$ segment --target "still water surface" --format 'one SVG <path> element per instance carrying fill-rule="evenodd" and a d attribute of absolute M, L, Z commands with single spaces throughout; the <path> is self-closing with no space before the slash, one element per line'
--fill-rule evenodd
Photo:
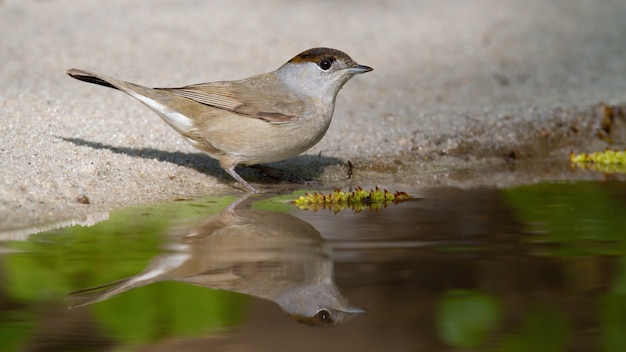
<path fill-rule="evenodd" d="M 208 199 L 189 200 L 114 211 L 107 220 L 89 227 L 75 226 L 11 238 L 0 243 L 0 351 L 224 351 L 461 351 L 623 351 L 626 341 L 626 183 L 583 181 L 568 183 L 544 183 L 507 189 L 457 189 L 409 190 L 415 199 L 374 211 L 302 211 L 287 201 L 297 196 Z"/>

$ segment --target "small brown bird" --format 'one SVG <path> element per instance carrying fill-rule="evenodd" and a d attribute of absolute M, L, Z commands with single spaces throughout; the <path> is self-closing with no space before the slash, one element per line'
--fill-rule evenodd
<path fill-rule="evenodd" d="M 171 230 L 167 250 L 152 259 L 143 271 L 131 277 L 99 286 L 74 292 L 68 296 L 69 307 L 74 308 L 106 300 L 130 290 L 163 281 L 176 281 L 211 288 L 241 293 L 275 302 L 287 313 L 296 320 L 307 325 L 328 327 L 342 324 L 367 311 L 352 305 L 335 284 L 331 247 L 311 224 L 286 213 L 252 209 L 248 203 L 245 207 L 237 207 L 250 194 L 245 194 L 224 210 L 187 229 Z"/>
<path fill-rule="evenodd" d="M 297 155 L 314 146 L 325 134 L 332 119 L 337 94 L 344 84 L 356 74 L 372 71 L 370 67 L 357 64 L 346 54 L 338 50 L 327 48 L 313 48 L 299 54 L 274 71 L 235 81 L 223 81 L 197 84 L 178 88 L 149 88 L 87 71 L 72 69 L 66 71 L 70 76 L 79 80 L 120 90 L 137 99 L 154 111 L 167 123 L 190 142 L 196 148 L 219 160 L 220 166 L 249 191 L 254 193 L 258 191 L 235 172 L 236 165 L 250 165 L 280 161 Z"/>

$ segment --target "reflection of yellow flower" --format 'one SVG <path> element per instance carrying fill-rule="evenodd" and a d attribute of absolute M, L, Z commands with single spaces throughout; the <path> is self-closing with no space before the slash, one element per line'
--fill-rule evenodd
<path fill-rule="evenodd" d="M 570 159 L 572 163 L 572 166 L 577 166 L 584 169 L 590 169 L 596 171 L 607 173 L 626 173 L 626 151 L 622 151 L 608 150 L 601 152 L 576 154 L 572 152 L 570 154 Z"/>
<path fill-rule="evenodd" d="M 315 192 L 313 194 L 305 193 L 305 195 L 298 197 L 294 202 L 297 207 L 304 210 L 312 210 L 329 209 L 337 212 L 347 208 L 352 208 L 356 213 L 366 208 L 374 209 L 376 210 L 392 204 L 396 204 L 411 198 L 406 192 L 397 192 L 393 193 L 386 190 L 381 190 L 377 187 L 373 190 L 367 191 L 357 186 L 353 192 L 345 192 L 337 188 L 332 192 L 328 194 L 323 194 Z"/>

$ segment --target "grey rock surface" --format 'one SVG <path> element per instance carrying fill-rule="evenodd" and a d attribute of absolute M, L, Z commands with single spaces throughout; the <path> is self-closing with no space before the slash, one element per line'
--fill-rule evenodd
<path fill-rule="evenodd" d="M 359 63 L 372 66 L 376 71 L 352 79 L 339 94 L 334 120 L 326 137 L 304 156 L 283 163 L 285 168 L 335 182 L 345 179 L 345 160 L 353 160 L 356 175 L 374 183 L 378 178 L 407 185 L 429 185 L 448 171 L 468 167 L 478 161 L 497 160 L 512 150 L 518 159 L 540 158 L 593 142 L 599 125 L 598 102 L 617 105 L 626 102 L 626 1 L 618 0 L 497 1 L 493 0 L 432 2 L 428 1 L 254 1 L 62 1 L 3 0 L 0 9 L 0 230 L 9 230 L 61 219 L 75 218 L 129 204 L 213 194 L 239 193 L 213 160 L 197 152 L 147 108 L 122 93 L 72 80 L 64 72 L 71 67 L 91 70 L 147 86 L 177 86 L 208 81 L 237 79 L 275 69 L 296 54 L 311 47 L 326 46 L 344 50 Z M 506 184 L 507 173 L 494 172 L 491 184 Z M 89 206 L 76 201 L 82 195 L 89 197 Z"/>

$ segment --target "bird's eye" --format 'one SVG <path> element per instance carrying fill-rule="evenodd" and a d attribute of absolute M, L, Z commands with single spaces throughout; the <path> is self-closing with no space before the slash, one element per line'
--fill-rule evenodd
<path fill-rule="evenodd" d="M 332 318 L 331 317 L 330 312 L 324 309 L 319 309 L 321 310 L 317 311 L 316 316 L 319 321 L 323 323 L 330 323 L 332 322 Z"/>
<path fill-rule="evenodd" d="M 331 68 L 332 64 L 332 60 L 328 59 L 324 59 L 320 61 L 318 65 L 322 70 L 326 71 Z"/>

